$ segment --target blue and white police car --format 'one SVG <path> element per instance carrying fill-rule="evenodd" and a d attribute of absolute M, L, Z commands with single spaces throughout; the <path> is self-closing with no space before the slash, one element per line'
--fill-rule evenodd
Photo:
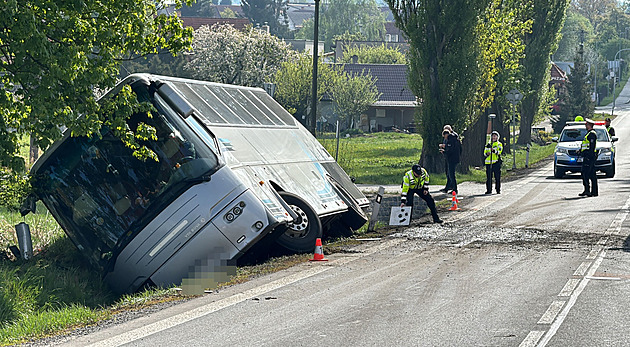
<path fill-rule="evenodd" d="M 583 159 L 578 153 L 582 142 L 586 134 L 585 122 L 567 122 L 559 137 L 552 138 L 552 141 L 557 142 L 554 157 L 554 178 L 562 178 L 568 172 L 580 172 Z M 601 171 L 608 177 L 614 177 L 615 173 L 615 148 L 614 143 L 619 139 L 614 136 L 610 136 L 605 127 L 601 124 L 597 124 L 593 127 L 597 135 L 597 142 L 596 149 L 598 153 L 597 159 L 595 165 L 597 171 Z"/>

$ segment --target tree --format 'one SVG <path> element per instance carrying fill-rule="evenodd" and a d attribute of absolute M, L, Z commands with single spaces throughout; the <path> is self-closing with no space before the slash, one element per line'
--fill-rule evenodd
<path fill-rule="evenodd" d="M 364 64 L 406 64 L 407 61 L 404 53 L 400 51 L 397 47 L 391 48 L 386 46 L 384 43 L 376 46 L 367 46 L 353 45 L 349 43 L 344 45 L 343 57 L 341 63 L 351 63 L 353 55 L 357 57 L 357 63 Z"/>
<path fill-rule="evenodd" d="M 477 64 L 479 55 L 476 32 L 478 21 L 488 2 L 484 0 L 387 0 L 389 6 L 393 13 L 397 25 L 407 36 L 410 44 L 409 63 L 410 67 L 409 82 L 410 88 L 422 101 L 419 108 L 419 129 L 424 142 L 421 158 L 421 163 L 431 171 L 441 171 L 442 161 L 439 153 L 436 149 L 442 141 L 441 132 L 444 124 L 451 124 L 461 129 L 468 118 L 467 105 L 472 99 L 479 73 Z"/>
<path fill-rule="evenodd" d="M 217 16 L 217 11 L 215 6 L 219 4 L 219 0 L 197 0 L 188 6 L 183 6 L 181 9 L 181 15 L 184 17 L 207 17 L 212 18 Z"/>
<path fill-rule="evenodd" d="M 266 23 L 269 25 L 271 34 L 283 38 L 287 37 L 288 33 L 288 15 L 287 17 L 288 0 L 241 0 L 241 6 L 245 15 L 253 24 L 262 26 Z"/>
<path fill-rule="evenodd" d="M 553 55 L 553 61 L 571 61 L 575 56 L 576 48 L 580 41 L 580 35 L 583 38 L 587 38 L 592 36 L 594 32 L 593 27 L 586 17 L 582 16 L 579 12 L 570 9 L 567 13 L 566 19 L 563 27 L 561 31 L 561 38 L 558 44 L 558 48 Z"/>
<path fill-rule="evenodd" d="M 336 111 L 339 115 L 340 121 L 345 121 L 348 127 L 357 123 L 360 117 L 369 107 L 377 101 L 380 95 L 377 89 L 373 78 L 370 73 L 357 74 L 353 74 L 340 70 L 334 84 L 329 91 L 333 101 L 336 105 Z"/>
<path fill-rule="evenodd" d="M 593 24 L 607 14 L 611 10 L 618 7 L 617 0 L 571 0 L 571 8 L 590 21 L 591 24 Z"/>
<path fill-rule="evenodd" d="M 149 54 L 145 56 L 137 57 L 136 59 L 125 61 L 121 64 L 121 78 L 123 78 L 130 74 L 137 73 L 148 73 L 160 75 L 187 78 L 192 78 L 193 76 L 183 69 L 186 63 L 186 57 L 182 54 L 174 55 L 168 52 L 160 52 L 162 53 Z"/>
<path fill-rule="evenodd" d="M 331 0 L 327 3 L 322 4 L 321 9 L 319 27 L 319 38 L 325 43 L 325 47 L 330 48 L 335 38 L 340 35 L 359 35 L 370 41 L 383 41 L 385 30 L 385 17 L 379 8 L 375 0 Z M 295 37 L 301 39 L 313 39 L 314 30 L 313 25 L 313 19 L 304 21 L 302 29 L 297 33 Z"/>
<path fill-rule="evenodd" d="M 224 11 L 220 12 L 221 19 L 222 18 L 236 18 L 238 17 L 237 13 L 230 8 L 226 8 Z"/>
<path fill-rule="evenodd" d="M 584 52 L 583 45 L 580 46 L 575 56 L 574 65 L 568 78 L 567 89 L 567 101 L 563 108 L 568 121 L 579 115 L 584 118 L 589 117 L 593 114 L 594 106 L 591 97 L 591 88 L 589 84 L 588 67 L 584 60 Z"/>
<path fill-rule="evenodd" d="M 312 57 L 301 54 L 294 58 L 282 63 L 281 67 L 277 72 L 275 77 L 276 89 L 274 98 L 297 119 L 306 126 L 308 112 L 312 97 Z M 319 102 L 324 93 L 330 89 L 336 79 L 335 73 L 329 64 L 324 64 L 320 62 L 318 70 L 317 101 Z"/>
<path fill-rule="evenodd" d="M 122 125 L 132 112 L 143 108 L 126 88 L 122 91 L 120 97 L 101 104 L 96 102 L 95 89 L 105 90 L 111 88 L 116 82 L 120 62 L 132 56 L 156 52 L 163 49 L 175 53 L 189 46 L 192 39 L 192 30 L 183 28 L 177 15 L 167 15 L 158 11 L 166 3 L 152 0 L 124 1 L 119 0 L 101 1 L 96 0 L 43 2 L 32 0 L 7 0 L 0 5 L 0 72 L 0 87 L 3 91 L 0 95 L 0 165 L 18 169 L 24 167 L 24 163 L 17 153 L 19 137 L 30 135 L 36 138 L 39 145 L 44 148 L 61 135 L 61 128 L 68 127 L 74 135 L 94 135 L 104 125 L 109 125 L 131 148 L 137 148 L 134 138 L 135 134 L 127 132 Z M 177 1 L 179 7 L 183 2 Z"/>
<path fill-rule="evenodd" d="M 288 44 L 264 31 L 249 27 L 242 31 L 235 29 L 232 25 L 224 24 L 216 24 L 211 27 L 203 26 L 194 32 L 193 50 L 189 61 L 185 66 L 185 70 L 195 78 L 214 82 L 250 86 L 262 87 L 263 83 L 271 81 L 282 63 L 296 54 Z"/>
<path fill-rule="evenodd" d="M 567 8 L 570 0 L 530 0 L 526 17 L 533 20 L 531 33 L 525 36 L 525 57 L 522 62 L 525 72 L 526 85 L 527 89 L 522 91 L 525 95 L 521 103 L 521 120 L 518 140 L 518 144 L 526 144 L 531 142 L 531 128 L 536 116 L 540 111 L 541 101 L 549 86 L 545 82 L 550 70 L 550 54 L 555 51 L 559 33 L 563 25 Z"/>

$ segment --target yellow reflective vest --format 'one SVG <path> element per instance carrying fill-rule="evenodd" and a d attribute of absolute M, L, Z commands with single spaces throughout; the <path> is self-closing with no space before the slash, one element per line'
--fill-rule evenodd
<path fill-rule="evenodd" d="M 487 147 L 484 148 L 485 164 L 489 165 L 495 163 L 500 159 L 500 155 L 502 154 L 503 147 L 502 142 L 498 141 L 493 143 L 491 148 Z"/>
<path fill-rule="evenodd" d="M 403 181 L 401 199 L 402 203 L 406 203 L 407 194 L 410 189 L 419 189 L 421 188 L 428 189 L 429 179 L 429 175 L 427 171 L 423 168 L 421 168 L 421 174 L 418 178 L 414 175 L 412 170 L 407 171 L 403 177 Z"/>

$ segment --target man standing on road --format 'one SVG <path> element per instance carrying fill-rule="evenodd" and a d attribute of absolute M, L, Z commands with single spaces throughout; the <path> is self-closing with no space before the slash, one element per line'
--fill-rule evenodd
<path fill-rule="evenodd" d="M 407 205 L 413 208 L 414 200 L 414 194 L 416 194 L 427 203 L 432 215 L 434 223 L 442 223 L 443 221 L 439 218 L 434 200 L 430 194 L 428 189 L 429 177 L 428 172 L 418 164 L 414 164 L 411 170 L 407 171 L 403 177 L 403 181 L 401 199 L 401 208 Z"/>
<path fill-rule="evenodd" d="M 615 136 L 615 130 L 611 125 L 611 120 L 610 118 L 606 118 L 605 121 L 605 126 L 610 136 Z"/>
<path fill-rule="evenodd" d="M 491 143 L 486 145 L 484 151 L 486 171 L 486 190 L 485 194 L 492 194 L 492 176 L 494 175 L 496 184 L 495 186 L 497 194 L 500 194 L 501 185 L 500 181 L 502 161 L 501 156 L 503 148 L 502 144 L 499 140 L 499 134 L 496 130 L 491 133 Z"/>
<path fill-rule="evenodd" d="M 447 178 L 447 182 L 445 187 L 439 191 L 446 193 L 447 193 L 450 187 L 448 177 L 448 173 L 449 171 L 448 166 L 448 162 L 446 159 L 446 155 L 445 158 L 445 174 Z M 446 138 L 443 138 L 443 143 L 439 145 L 439 149 L 440 153 L 444 154 L 444 152 L 446 145 Z M 457 135 L 449 124 L 445 124 L 443 128 L 443 132 L 446 130 Z"/>
<path fill-rule="evenodd" d="M 456 193 L 458 191 L 456 178 L 455 173 L 456 168 L 459 163 L 460 159 L 461 149 L 461 143 L 459 140 L 458 135 L 450 131 L 445 129 L 442 134 L 444 139 L 444 145 L 443 152 L 445 156 L 446 165 L 447 169 L 447 183 L 445 188 L 447 192 L 450 190 Z"/>
<path fill-rule="evenodd" d="M 595 166 L 595 162 L 597 157 L 596 147 L 597 135 L 593 128 L 595 122 L 590 119 L 585 119 L 585 125 L 587 132 L 582 142 L 580 149 L 580 156 L 583 158 L 581 172 L 583 182 L 584 190 L 579 196 L 598 196 L 598 186 Z M 589 179 L 590 181 L 590 188 L 589 185 Z"/>

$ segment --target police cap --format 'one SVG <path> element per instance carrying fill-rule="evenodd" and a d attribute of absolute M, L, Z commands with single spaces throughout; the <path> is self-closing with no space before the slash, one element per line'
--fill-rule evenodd
<path fill-rule="evenodd" d="M 415 174 L 420 175 L 421 175 L 422 171 L 422 169 L 420 165 L 416 164 L 415 163 L 412 167 L 412 170 Z"/>

